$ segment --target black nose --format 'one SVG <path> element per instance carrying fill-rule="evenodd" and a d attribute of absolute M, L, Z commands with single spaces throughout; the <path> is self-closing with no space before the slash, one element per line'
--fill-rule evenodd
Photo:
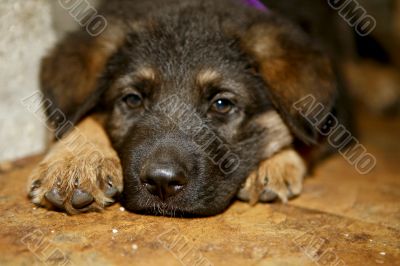
<path fill-rule="evenodd" d="M 148 167 L 144 174 L 141 178 L 142 183 L 149 192 L 153 195 L 158 196 L 162 201 L 170 197 L 175 195 L 184 188 L 187 183 L 187 179 L 186 176 L 181 168 L 175 165 L 171 164 L 153 164 Z"/>

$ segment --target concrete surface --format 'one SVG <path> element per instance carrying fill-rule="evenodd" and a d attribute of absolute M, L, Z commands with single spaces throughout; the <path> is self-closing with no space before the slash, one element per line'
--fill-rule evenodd
<path fill-rule="evenodd" d="M 252 207 L 244 203 L 236 202 L 225 213 L 215 217 L 199 219 L 185 219 L 145 216 L 126 212 L 117 204 L 102 213 L 92 213 L 74 217 L 33 207 L 25 197 L 26 178 L 40 158 L 32 158 L 0 166 L 0 265 L 171 265 L 354 265 L 400 265 L 400 176 L 399 172 L 400 152 L 400 118 L 382 119 L 369 117 L 361 120 L 362 142 L 378 161 L 376 169 L 368 175 L 360 175 L 340 156 L 333 157 L 319 167 L 312 178 L 306 180 L 304 194 L 286 205 L 278 204 L 262 204 Z"/>
<path fill-rule="evenodd" d="M 41 152 L 44 150 L 47 140 L 44 119 L 39 112 L 39 117 L 28 111 L 21 101 L 35 93 L 39 88 L 38 79 L 41 59 L 45 54 L 65 32 L 75 29 L 79 26 L 70 14 L 60 6 L 58 0 L 0 0 L 0 7 L 0 125 L 0 161 L 10 160 Z M 97 0 L 83 0 L 95 6 Z"/>
<path fill-rule="evenodd" d="M 55 41 L 55 34 L 52 26 L 50 1 L 46 0 L 1 0 L 0 5 L 0 115 L 0 161 L 17 158 L 42 151 L 45 143 L 45 128 L 39 119 L 36 119 L 34 115 L 28 112 L 21 103 L 21 100 L 31 95 L 38 90 L 38 66 L 41 58 Z"/>

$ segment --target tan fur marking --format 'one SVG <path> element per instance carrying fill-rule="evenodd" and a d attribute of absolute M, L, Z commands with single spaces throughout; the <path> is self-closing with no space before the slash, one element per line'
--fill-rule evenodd
<path fill-rule="evenodd" d="M 220 75 L 217 71 L 210 69 L 206 69 L 201 71 L 200 71 L 197 77 L 197 81 L 200 86 L 204 86 L 211 83 L 215 82 L 219 80 L 221 76 Z"/>
<path fill-rule="evenodd" d="M 258 118 L 256 122 L 261 126 L 259 127 L 265 128 L 266 132 L 266 137 L 263 157 L 267 158 L 271 156 L 283 148 L 286 147 L 292 143 L 293 139 L 289 129 L 284 122 L 280 116 L 276 111 L 269 111 Z"/>
<path fill-rule="evenodd" d="M 151 80 L 155 80 L 156 76 L 155 70 L 149 67 L 145 67 L 141 69 L 137 72 L 138 77 L 142 78 L 143 79 Z"/>

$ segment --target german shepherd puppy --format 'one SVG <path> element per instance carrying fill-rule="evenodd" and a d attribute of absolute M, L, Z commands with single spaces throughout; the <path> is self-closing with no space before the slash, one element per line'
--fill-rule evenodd
<path fill-rule="evenodd" d="M 259 6 L 260 2 L 235 0 L 114 0 L 104 2 L 99 11 L 108 23 L 106 30 L 97 36 L 91 36 L 84 30 L 68 34 L 43 61 L 41 81 L 47 115 L 58 141 L 32 175 L 29 184 L 29 196 L 34 203 L 44 207 L 64 210 L 71 214 L 102 209 L 119 198 L 128 211 L 160 215 L 205 216 L 217 214 L 225 210 L 236 196 L 252 203 L 280 198 L 284 203 L 290 198 L 300 194 L 308 163 L 329 153 L 330 149 L 316 127 L 309 123 L 309 118 L 315 113 L 303 114 L 293 106 L 306 96 L 311 96 L 325 107 L 319 115 L 334 113 L 344 125 L 349 126 L 346 119 L 347 110 L 341 105 L 340 82 L 331 58 L 336 46 L 331 34 L 324 36 L 313 31 L 315 16 L 325 17 L 329 23 L 321 22 L 316 27 L 330 26 L 329 16 L 317 12 L 311 20 L 304 18 L 298 23 L 288 10 L 288 19 L 280 10 L 287 11 L 286 7 L 275 7 L 279 1 L 274 1 L 275 12 Z"/>

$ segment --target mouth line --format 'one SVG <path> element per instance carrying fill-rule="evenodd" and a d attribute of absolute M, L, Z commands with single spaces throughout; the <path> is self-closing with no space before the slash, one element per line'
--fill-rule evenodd
<path fill-rule="evenodd" d="M 148 206 L 144 207 L 139 210 L 135 211 L 135 213 L 152 216 L 160 216 L 172 218 L 182 218 L 195 217 L 195 215 L 179 209 L 178 207 L 174 207 L 170 205 L 164 204 L 154 203 L 153 206 Z"/>
<path fill-rule="evenodd" d="M 148 216 L 164 217 L 169 218 L 188 219 L 190 219 L 199 218 L 197 219 L 206 218 L 214 215 L 198 214 L 184 211 L 180 210 L 173 210 L 173 211 L 169 209 L 162 211 L 156 211 L 149 209 L 143 209 L 139 211 L 135 211 L 136 215 L 137 214 Z"/>

